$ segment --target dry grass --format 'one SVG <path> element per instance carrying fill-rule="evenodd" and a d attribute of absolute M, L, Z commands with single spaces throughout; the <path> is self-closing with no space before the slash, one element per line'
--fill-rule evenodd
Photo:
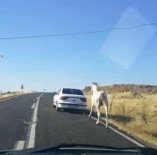
<path fill-rule="evenodd" d="M 120 93 L 110 94 L 108 95 L 109 105 L 109 122 L 119 128 L 119 129 L 124 131 L 130 135 L 143 142 L 154 147 L 157 147 L 157 124 L 156 126 L 157 118 L 157 94 L 141 94 L 141 96 L 133 96 L 131 92 L 126 92 L 124 93 Z M 91 95 L 89 94 L 84 94 L 87 98 L 87 109 L 90 109 L 90 103 Z M 102 120 L 105 116 L 103 107 L 101 107 L 102 116 Z"/>
<path fill-rule="evenodd" d="M 0 100 L 5 99 L 12 97 L 17 96 L 24 94 L 25 93 L 19 92 L 15 93 L 8 94 L 0 95 Z"/>

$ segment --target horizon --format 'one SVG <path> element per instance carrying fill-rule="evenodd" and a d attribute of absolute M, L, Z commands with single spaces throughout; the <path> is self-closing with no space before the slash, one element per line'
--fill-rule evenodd
<path fill-rule="evenodd" d="M 122 86 L 122 85 L 126 86 L 130 85 L 128 86 L 134 86 L 132 85 L 137 86 L 144 86 L 157 87 L 157 85 L 143 84 L 133 84 L 129 83 L 131 84 L 127 83 L 129 84 L 119 84 L 105 85 L 98 85 L 98 87 L 114 87 L 115 85 Z M 32 93 L 41 92 L 45 92 L 49 93 L 57 91 L 59 88 L 58 89 L 51 91 L 45 91 L 47 90 L 43 91 L 45 90 L 41 91 L 36 91 L 34 90 L 24 92 L 26 91 L 22 91 L 25 93 Z M 7 90 L 9 91 L 0 91 L 0 93 L 3 93 L 12 92 L 10 93 L 15 92 L 22 92 L 20 90 L 15 91 L 17 90 L 11 91 Z M 82 90 L 86 88 L 86 87 L 90 87 L 90 85 L 87 85 L 82 88 L 79 89 Z M 73 89 L 77 89 L 79 88 L 75 88 Z M 70 88 L 72 87 L 67 87 Z"/>

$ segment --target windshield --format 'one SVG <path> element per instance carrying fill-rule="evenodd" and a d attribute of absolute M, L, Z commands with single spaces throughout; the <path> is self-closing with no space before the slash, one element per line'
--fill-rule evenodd
<path fill-rule="evenodd" d="M 73 89 L 63 88 L 62 93 L 65 94 L 72 94 L 79 95 L 83 95 L 82 91 L 77 89 Z"/>
<path fill-rule="evenodd" d="M 34 148 L 44 148 L 51 147 L 62 144 L 82 144 L 121 148 L 144 147 L 150 147 L 157 148 L 157 39 L 157 0 L 151 0 L 148 1 L 140 0 L 53 0 L 1 0 L 0 3 L 0 150 L 22 150 Z M 73 98 L 62 94 L 74 94 Z"/>

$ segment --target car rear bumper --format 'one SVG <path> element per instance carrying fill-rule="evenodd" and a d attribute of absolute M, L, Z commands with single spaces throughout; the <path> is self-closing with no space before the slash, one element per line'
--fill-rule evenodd
<path fill-rule="evenodd" d="M 72 104 L 62 103 L 58 103 L 58 108 L 67 109 L 72 109 L 85 110 L 86 109 L 86 105 L 78 104 Z"/>

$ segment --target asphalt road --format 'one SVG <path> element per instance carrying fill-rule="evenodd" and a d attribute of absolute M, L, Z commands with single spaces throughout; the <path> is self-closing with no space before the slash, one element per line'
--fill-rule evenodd
<path fill-rule="evenodd" d="M 32 111 L 30 107 L 35 100 L 36 97 L 40 95 L 38 94 L 28 94 L 30 95 L 26 95 L 20 96 L 6 100 L 2 101 L 0 101 L 0 150 L 5 149 L 13 149 L 16 142 L 17 141 L 21 140 L 25 140 L 27 132 L 26 126 L 23 122 L 24 119 L 29 120 L 31 119 Z"/>
<path fill-rule="evenodd" d="M 138 146 L 125 138 L 109 129 L 107 129 L 102 125 L 96 125 L 94 120 L 87 117 L 87 116 L 80 113 L 76 113 L 73 111 L 64 111 L 58 112 L 54 109 L 52 105 L 53 93 L 45 93 L 41 95 L 41 93 L 35 93 L 33 94 L 29 94 L 9 99 L 4 101 L 0 101 L 0 150 L 10 150 L 14 149 L 18 141 L 23 141 L 24 143 L 23 149 L 28 147 L 27 143 L 30 143 L 30 146 L 33 146 L 37 148 L 43 148 L 61 144 L 85 144 L 100 145 L 116 147 L 124 148 L 125 147 L 134 147 Z M 36 114 L 38 119 L 36 121 L 32 122 Z M 31 107 L 34 103 L 34 108 Z M 42 96 L 37 99 L 40 95 Z"/>

